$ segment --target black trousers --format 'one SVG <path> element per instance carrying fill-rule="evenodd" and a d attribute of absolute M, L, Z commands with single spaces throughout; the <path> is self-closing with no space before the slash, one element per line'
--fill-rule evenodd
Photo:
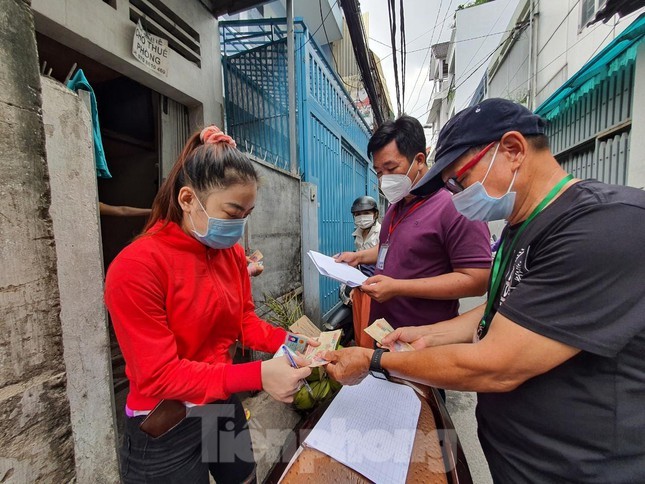
<path fill-rule="evenodd" d="M 120 453 L 121 461 L 121 475 L 124 483 L 153 483 L 157 484 L 186 483 L 209 484 L 209 472 L 218 484 L 232 483 L 255 482 L 255 463 L 250 434 L 242 405 L 238 397 L 234 396 L 227 400 L 189 409 L 188 417 L 177 426 L 158 438 L 153 438 L 138 428 L 145 416 L 127 418 L 123 443 Z"/>

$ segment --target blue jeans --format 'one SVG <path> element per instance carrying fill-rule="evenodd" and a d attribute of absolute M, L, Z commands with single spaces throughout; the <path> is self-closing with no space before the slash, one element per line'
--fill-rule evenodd
<path fill-rule="evenodd" d="M 233 396 L 227 400 L 200 407 L 193 407 L 189 409 L 188 417 L 175 427 L 158 438 L 153 438 L 138 428 L 145 416 L 126 418 L 125 433 L 120 453 L 121 461 L 121 475 L 123 483 L 186 483 L 209 484 L 209 472 L 218 484 L 232 483 L 255 482 L 255 464 L 251 439 L 243 408 L 238 397 Z"/>

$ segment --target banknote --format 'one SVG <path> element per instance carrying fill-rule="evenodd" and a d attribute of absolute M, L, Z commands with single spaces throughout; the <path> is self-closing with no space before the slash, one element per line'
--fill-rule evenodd
<path fill-rule="evenodd" d="M 289 333 L 283 346 L 274 354 L 274 359 L 285 355 L 284 346 L 294 354 L 299 353 L 304 356 L 308 363 L 308 367 L 314 367 L 323 366 L 329 362 L 320 356 L 325 352 L 337 349 L 341 334 L 341 330 L 326 332 L 321 332 L 318 338 L 321 344 L 317 347 L 309 346 L 304 339 L 299 335 Z"/>
<path fill-rule="evenodd" d="M 378 319 L 371 325 L 363 330 L 379 343 L 381 343 L 384 337 L 393 332 L 394 330 L 390 324 L 384 319 Z M 408 343 L 397 341 L 389 347 L 393 351 L 410 351 L 415 349 Z"/>
<path fill-rule="evenodd" d="M 263 258 L 263 254 L 259 251 L 261 250 L 255 250 L 248 258 L 253 262 L 257 262 L 255 263 L 262 261 Z"/>
<path fill-rule="evenodd" d="M 310 366 L 318 366 L 326 364 L 328 362 L 322 358 L 322 354 L 327 351 L 332 351 L 337 349 L 342 334 L 342 330 L 336 330 L 334 331 L 321 332 L 320 336 L 316 339 L 321 343 L 318 347 L 309 346 L 305 353 L 305 358 L 310 361 Z"/>

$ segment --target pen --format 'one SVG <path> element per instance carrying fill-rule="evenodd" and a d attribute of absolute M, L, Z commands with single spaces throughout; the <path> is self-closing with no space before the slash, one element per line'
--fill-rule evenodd
<path fill-rule="evenodd" d="M 299 367 L 293 358 L 289 349 L 286 345 L 282 345 L 282 348 L 289 362 L 292 367 L 297 369 Z M 313 392 L 310 386 L 306 380 L 301 380 L 310 395 L 313 396 Z"/>

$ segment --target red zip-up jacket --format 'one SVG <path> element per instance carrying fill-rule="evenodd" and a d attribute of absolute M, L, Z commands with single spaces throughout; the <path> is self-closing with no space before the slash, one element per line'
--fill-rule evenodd
<path fill-rule="evenodd" d="M 131 410 L 150 410 L 162 399 L 174 399 L 199 404 L 225 399 L 237 392 L 262 389 L 260 361 L 233 365 L 229 349 L 238 339 L 246 346 L 271 353 L 276 352 L 285 339 L 286 332 L 263 321 L 255 314 L 243 248 L 238 244 L 228 249 L 210 249 L 185 232 L 176 224 L 158 222 L 144 235 L 125 248 L 110 265 L 106 278 L 105 299 L 126 364 L 126 374 L 131 384 L 127 404 Z"/>

